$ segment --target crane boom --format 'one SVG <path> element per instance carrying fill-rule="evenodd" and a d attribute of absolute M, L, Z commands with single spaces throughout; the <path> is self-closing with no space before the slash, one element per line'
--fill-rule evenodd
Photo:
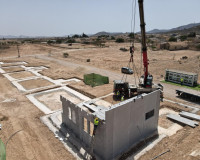
<path fill-rule="evenodd" d="M 140 82 L 139 86 L 137 86 L 129 85 L 129 83 L 122 80 L 114 80 L 114 84 L 113 91 L 116 99 L 118 99 L 120 94 L 122 97 L 122 95 L 126 98 L 130 98 L 143 93 L 149 93 L 156 90 L 160 90 L 161 95 L 160 93 L 161 101 L 163 98 L 163 87 L 161 84 L 157 84 L 157 85 L 152 83 L 153 81 L 153 76 L 149 74 L 148 69 L 147 47 L 146 42 L 146 35 L 144 17 L 144 9 L 143 4 L 144 0 L 138 0 L 140 17 L 141 36 L 142 48 L 143 61 L 144 69 L 144 75 L 140 78 L 143 79 L 143 83 Z M 133 58 L 134 46 L 133 44 L 130 48 L 131 57 L 129 63 L 132 62 L 133 62 Z"/>
<path fill-rule="evenodd" d="M 143 87 L 146 88 L 152 87 L 152 75 L 151 77 L 148 73 L 148 64 L 147 51 L 146 40 L 146 36 L 145 25 L 146 25 L 144 21 L 144 12 L 143 1 L 145 0 L 138 0 L 139 5 L 140 21 L 141 33 L 142 47 L 143 57 L 144 73 L 144 80 Z"/>

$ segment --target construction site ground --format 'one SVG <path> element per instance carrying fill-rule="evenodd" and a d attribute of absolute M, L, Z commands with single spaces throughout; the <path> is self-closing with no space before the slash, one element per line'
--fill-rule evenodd
<path fill-rule="evenodd" d="M 0 50 L 0 62 L 9 63 L 2 65 L 2 69 L 6 71 L 12 77 L 18 79 L 28 78 L 35 75 L 25 70 L 13 62 L 27 62 L 26 67 L 43 66 L 48 68 L 41 71 L 39 73 L 54 80 L 61 79 L 68 79 L 75 78 L 83 80 L 83 75 L 89 73 L 96 73 L 104 76 L 108 76 L 110 83 L 102 86 L 92 87 L 85 85 L 83 81 L 77 82 L 65 83 L 68 87 L 77 91 L 91 98 L 98 98 L 112 93 L 113 89 L 113 80 L 122 79 L 121 67 L 127 66 L 130 56 L 129 52 L 123 52 L 118 49 L 123 48 L 129 48 L 129 43 L 118 44 L 113 42 L 108 42 L 105 48 L 101 48 L 90 45 L 74 44 L 70 47 L 66 44 L 57 45 L 37 44 L 24 44 L 19 46 L 20 54 L 20 58 L 18 58 L 17 46 L 12 46 L 8 49 Z M 7 78 L 0 74 L 0 124 L 2 124 L 2 128 L 0 131 L 0 139 L 5 143 L 14 132 L 21 131 L 9 140 L 6 150 L 8 160 L 13 160 L 17 159 L 24 160 L 28 159 L 47 160 L 55 160 L 76 159 L 64 146 L 46 126 L 41 122 L 40 117 L 46 115 L 27 99 L 26 94 L 18 90 Z M 200 159 L 200 127 L 193 128 L 181 125 L 184 127 L 174 135 L 165 138 L 140 158 L 142 160 L 151 159 L 170 148 L 170 151 L 158 158 L 164 160 L 180 160 L 184 159 L 189 160 L 195 160 Z M 164 79 L 165 73 L 165 69 L 175 69 L 193 72 L 200 74 L 200 52 L 187 50 L 175 51 L 159 50 L 161 51 L 154 51 L 148 50 L 148 56 L 150 65 L 149 66 L 150 73 L 153 74 L 155 83 L 159 83 Z M 164 87 L 164 98 L 171 101 L 165 101 L 161 103 L 161 108 L 168 108 L 178 112 L 182 110 L 191 111 L 192 109 L 170 102 L 176 102 L 195 107 L 200 108 L 200 104 L 191 102 L 178 98 L 174 90 L 179 87 L 163 83 Z M 51 110 L 61 109 L 61 104 L 59 101 L 59 94 L 70 97 L 69 94 L 63 91 L 57 91 L 45 95 L 35 96 L 39 101 L 49 106 Z M 136 44 L 136 49 L 134 55 L 134 63 L 137 69 L 137 74 L 125 76 L 126 80 L 134 84 L 138 81 L 138 77 L 143 74 L 140 50 L 140 44 Z M 35 79 L 19 82 L 26 90 L 52 85 L 52 83 L 43 79 Z M 162 128 L 167 128 L 174 123 L 166 118 L 166 114 L 160 117 L 159 124 Z M 118 103 L 118 101 L 113 101 L 112 94 L 102 99 L 112 104 Z M 68 52 L 69 58 L 64 58 L 62 54 Z M 182 56 L 187 56 L 188 58 L 183 60 Z M 73 99 L 77 103 L 81 100 Z M 86 62 L 88 58 L 91 62 Z M 200 111 L 196 113 L 200 115 Z"/>

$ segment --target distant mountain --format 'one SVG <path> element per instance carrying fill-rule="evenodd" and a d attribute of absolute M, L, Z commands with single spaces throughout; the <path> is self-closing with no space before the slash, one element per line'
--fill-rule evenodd
<path fill-rule="evenodd" d="M 0 35 L 0 39 L 6 38 L 7 39 L 17 38 L 17 36 L 7 35 Z"/>
<path fill-rule="evenodd" d="M 22 35 L 18 36 L 8 35 L 0 35 L 0 39 L 4 39 L 2 38 L 9 39 L 15 39 L 22 38 L 20 39 L 27 38 L 37 38 L 35 37 L 28 36 Z"/>
<path fill-rule="evenodd" d="M 103 32 L 99 32 L 91 36 L 99 36 L 104 35 L 115 36 L 123 34 L 122 32 L 109 32 L 101 31 Z"/>
<path fill-rule="evenodd" d="M 154 29 L 150 31 L 146 32 L 150 34 L 162 33 L 175 32 L 180 31 L 187 30 L 191 28 L 193 28 L 199 26 L 200 26 L 200 23 L 193 23 L 185 25 L 170 29 Z"/>

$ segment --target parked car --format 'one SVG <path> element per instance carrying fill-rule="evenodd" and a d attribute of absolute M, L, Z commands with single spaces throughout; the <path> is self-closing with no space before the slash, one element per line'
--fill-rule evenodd
<path fill-rule="evenodd" d="M 127 67 L 122 67 L 121 70 L 122 73 L 129 74 L 133 74 L 133 70 Z"/>

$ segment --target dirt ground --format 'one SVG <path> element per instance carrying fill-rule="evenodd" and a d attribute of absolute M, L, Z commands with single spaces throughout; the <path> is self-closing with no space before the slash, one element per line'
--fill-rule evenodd
<path fill-rule="evenodd" d="M 24 71 L 24 69 L 20 67 L 10 67 L 8 68 L 2 68 L 4 71 L 10 73 L 11 72 L 15 72 Z"/>
<path fill-rule="evenodd" d="M 30 72 L 26 71 L 21 71 L 23 72 L 19 72 L 10 74 L 10 76 L 16 79 L 25 78 L 35 76 L 35 75 Z"/>
<path fill-rule="evenodd" d="M 39 79 L 28 80 L 22 81 L 18 83 L 21 84 L 24 88 L 28 90 L 42 87 L 53 85 L 54 84 L 44 79 L 38 78 Z"/>
<path fill-rule="evenodd" d="M 66 99 L 70 99 L 71 102 L 77 104 L 82 102 L 82 100 L 79 100 L 81 99 L 75 97 L 64 91 L 57 91 L 53 92 L 46 94 L 38 96 L 36 96 L 36 97 L 39 101 L 43 103 L 51 109 L 52 111 L 57 110 L 62 108 L 62 104 L 60 100 L 60 95 L 63 95 L 61 96 L 68 98 Z"/>
<path fill-rule="evenodd" d="M 87 86 L 82 82 L 76 83 L 72 83 L 68 86 L 92 98 L 103 96 L 113 92 L 113 80 L 123 78 L 120 72 L 120 68 L 127 65 L 130 57 L 129 52 L 123 52 L 119 50 L 121 47 L 129 49 L 129 43 L 115 44 L 117 43 L 106 43 L 107 48 L 98 48 L 91 46 L 76 44 L 71 47 L 66 44 L 51 46 L 44 44 L 24 44 L 19 46 L 21 58 L 17 58 L 18 55 L 16 45 L 0 53 L 0 61 L 7 62 L 15 62 L 24 61 L 29 63 L 25 66 L 45 66 L 49 68 L 39 73 L 54 79 L 62 78 L 67 79 L 76 77 L 82 80 L 85 73 L 97 72 L 109 77 L 110 84 L 94 87 Z M 13 160 L 18 159 L 23 160 L 27 159 L 46 160 L 56 160 L 75 159 L 54 136 L 45 125 L 42 124 L 39 118 L 45 114 L 40 111 L 21 93 L 5 78 L 0 73 L 0 86 L 1 90 L 0 97 L 0 118 L 2 126 L 2 130 L 0 130 L 0 137 L 5 143 L 10 135 L 19 130 L 23 129 L 13 137 L 9 142 L 7 146 L 7 160 Z M 163 140 L 145 155 L 140 158 L 142 160 L 151 159 L 155 156 L 165 151 L 168 147 L 171 151 L 157 159 L 170 160 L 180 160 L 184 159 L 189 160 L 195 160 L 200 159 L 200 157 L 194 158 L 188 155 L 193 151 L 200 149 L 200 127 L 192 128 L 186 126 L 176 134 Z M 154 51 L 148 50 L 149 66 L 150 71 L 154 76 L 154 82 L 160 82 L 165 74 L 165 69 L 177 69 L 192 72 L 200 73 L 200 52 L 187 50 L 175 51 L 168 51 L 164 50 L 158 51 Z M 140 44 L 135 44 L 136 50 L 134 54 L 134 60 L 138 75 L 143 75 L 141 64 Z M 26 81 L 21 84 L 28 89 L 49 85 L 50 82 L 38 81 Z M 176 101 L 180 101 L 175 96 L 174 87 L 168 87 L 167 84 L 165 98 Z M 189 111 L 189 109 L 165 102 L 160 105 L 179 111 L 184 110 Z M 160 118 L 160 123 L 166 128 L 170 122 L 164 118 Z M 55 94 L 44 97 L 39 97 L 42 103 L 44 99 L 49 98 L 53 100 Z M 112 95 L 103 99 L 111 103 Z M 69 53 L 69 58 L 62 58 L 65 52 Z M 18 73 L 13 75 L 18 77 L 29 76 L 25 73 L 24 75 L 17 75 Z M 180 60 L 184 56 L 188 56 L 187 60 Z M 127 79 L 135 79 L 133 74 Z M 90 58 L 90 62 L 86 61 Z M 113 101 L 113 104 L 118 103 Z"/>
<path fill-rule="evenodd" d="M 92 95 L 95 97 L 99 97 L 112 93 L 113 87 L 113 83 L 102 85 L 104 86 L 100 86 L 92 87 L 87 85 L 82 81 L 78 83 L 69 84 L 69 87 L 71 87 L 77 90 L 77 91 L 80 90 L 81 90 L 84 94 L 89 95 L 87 94 Z"/>
<path fill-rule="evenodd" d="M 14 136 L 9 141 L 7 145 L 7 160 L 25 160 L 29 159 L 46 160 L 54 160 L 75 159 L 63 146 L 63 145 L 59 140 L 55 138 L 53 133 L 43 124 L 41 122 L 39 118 L 44 115 L 41 111 L 34 106 L 27 98 L 14 87 L 12 85 L 7 79 L 1 76 L 0 79 L 0 86 L 1 90 L 0 97 L 0 114 L 1 112 L 0 121 L 2 125 L 2 129 L 0 131 L 0 137 L 5 144 L 10 136 L 16 132 L 22 130 Z M 2 102 L 7 99 L 14 99 L 10 102 Z"/>
<path fill-rule="evenodd" d="M 166 116 L 167 115 L 161 115 L 159 118 L 159 120 L 158 125 L 166 129 L 168 129 L 173 123 L 173 122 L 169 120 Z"/>
<path fill-rule="evenodd" d="M 146 154 L 140 158 L 140 160 L 144 160 L 151 159 L 156 156 L 164 152 L 168 149 L 170 149 L 170 152 L 167 153 L 156 159 L 161 160 L 199 160 L 200 158 L 200 156 L 194 157 L 189 155 L 194 151 L 197 150 L 199 151 L 200 149 L 200 127 L 193 128 L 186 126 L 182 129 L 183 130 L 178 131 L 178 133 L 170 137 L 167 137 L 163 140 L 157 145 L 154 148 L 147 152 L 147 154 Z"/>

